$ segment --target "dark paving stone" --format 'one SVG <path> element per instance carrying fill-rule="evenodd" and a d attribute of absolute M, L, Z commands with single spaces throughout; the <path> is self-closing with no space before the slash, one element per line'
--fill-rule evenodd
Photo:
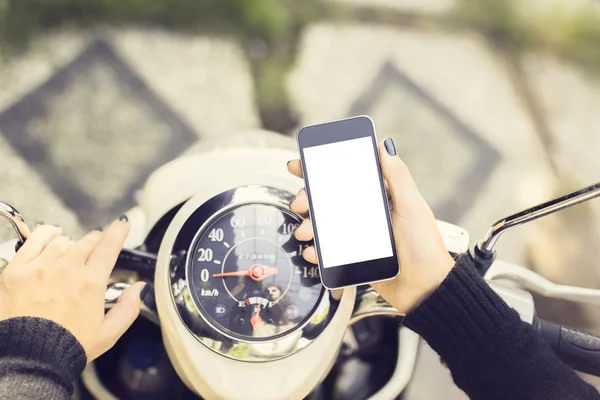
<path fill-rule="evenodd" d="M 376 123 L 379 138 L 393 136 L 400 155 L 409 166 L 424 196 L 430 203 L 437 217 L 448 222 L 457 222 L 476 201 L 480 191 L 501 159 L 500 153 L 492 147 L 478 134 L 449 109 L 395 66 L 391 61 L 383 64 L 372 82 L 352 104 L 348 112 L 348 116 L 366 114 L 372 116 Z"/>
<path fill-rule="evenodd" d="M 139 76 L 103 40 L 96 40 L 69 64 L 60 69 L 47 81 L 0 114 L 0 129 L 10 143 L 30 165 L 34 167 L 66 204 L 75 211 L 82 222 L 89 227 L 107 222 L 134 204 L 134 194 L 153 170 L 178 155 L 198 138 L 196 133 L 151 90 Z"/>

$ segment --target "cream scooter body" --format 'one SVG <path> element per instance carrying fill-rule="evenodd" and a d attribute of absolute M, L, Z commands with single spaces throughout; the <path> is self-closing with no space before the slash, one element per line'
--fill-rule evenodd
<path fill-rule="evenodd" d="M 197 339 L 183 322 L 175 306 L 170 286 L 169 268 L 172 245 L 184 222 L 194 210 L 211 198 L 232 189 L 252 185 L 274 187 L 295 195 L 303 186 L 303 181 L 290 175 L 286 168 L 287 161 L 298 157 L 293 139 L 267 132 L 254 132 L 242 134 L 208 146 L 202 145 L 156 170 L 149 178 L 138 196 L 139 204 L 127 212 L 132 228 L 126 244 L 127 249 L 141 245 L 152 228 L 168 211 L 185 202 L 170 224 L 165 234 L 159 251 L 154 283 L 157 309 L 164 342 L 170 359 L 177 373 L 191 390 L 206 399 L 256 400 L 300 399 L 305 397 L 326 377 L 337 357 L 342 343 L 348 343 L 348 327 L 360 319 L 376 315 L 399 315 L 390 305 L 382 301 L 374 291 L 357 294 L 355 287 L 334 293 L 340 304 L 324 330 L 307 345 L 285 357 L 257 362 L 241 361 L 224 356 Z M 546 286 L 521 267 L 498 264 L 487 273 L 493 288 L 530 323 L 533 319 L 534 311 L 532 297 L 505 278 L 509 275 L 524 282 L 536 282 L 539 287 L 557 291 L 556 287 Z M 410 380 L 417 357 L 418 337 L 402 328 L 399 337 L 401 350 L 396 372 L 386 386 L 372 398 L 378 399 L 393 398 L 400 394 Z M 460 254 L 468 250 L 469 236 L 465 230 L 450 224 L 437 222 L 449 252 Z M 14 254 L 15 240 L 0 243 L 0 258 L 10 260 Z M 274 346 L 285 346 L 298 338 L 293 332 L 270 344 Z M 91 390 L 97 398 L 111 398 L 107 391 Z M 581 293 L 578 288 L 562 289 L 561 293 Z M 84 381 L 91 382 L 89 367 L 84 374 Z M 598 294 L 587 292 L 588 298 Z"/>
<path fill-rule="evenodd" d="M 174 307 L 169 288 L 169 273 L 170 248 L 176 234 L 188 215 L 207 200 L 217 194 L 236 187 L 255 184 L 277 187 L 295 194 L 302 186 L 302 181 L 290 175 L 285 168 L 287 161 L 297 157 L 294 152 L 274 149 L 228 149 L 184 156 L 158 170 L 148 181 L 141 198 L 140 207 L 146 216 L 150 226 L 167 211 L 187 198 L 192 197 L 175 217 L 165 235 L 159 254 L 155 279 L 157 305 L 164 340 L 170 359 L 179 375 L 189 387 L 206 399 L 256 400 L 297 399 L 305 397 L 327 374 L 336 357 L 352 313 L 356 291 L 352 288 L 344 290 L 340 305 L 334 317 L 322 334 L 303 350 L 280 360 L 256 363 L 244 362 L 229 359 L 209 349 L 193 337 L 181 320 Z M 263 381 L 268 381 L 268 385 L 260 385 Z"/>

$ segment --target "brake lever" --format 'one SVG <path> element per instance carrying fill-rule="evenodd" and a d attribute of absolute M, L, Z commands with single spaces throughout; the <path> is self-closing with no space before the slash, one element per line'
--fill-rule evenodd
<path fill-rule="evenodd" d="M 156 265 L 157 255 L 140 250 L 126 249 L 122 249 L 116 263 L 115 268 L 137 272 L 141 274 L 148 273 L 152 275 L 148 277 L 150 281 L 154 281 L 154 274 Z M 125 289 L 132 284 L 124 282 L 114 282 L 109 284 L 105 293 L 105 302 L 107 305 L 116 303 Z M 152 288 L 151 293 L 149 293 L 142 302 L 147 304 L 148 307 L 156 312 L 156 306 L 154 298 L 154 292 Z M 170 263 L 177 263 L 181 257 L 185 257 L 186 251 L 181 251 L 170 256 Z"/>
<path fill-rule="evenodd" d="M 115 268 L 137 272 L 141 275 L 150 279 L 153 280 L 157 259 L 157 254 L 147 252 L 137 249 L 122 249 L 116 261 Z"/>

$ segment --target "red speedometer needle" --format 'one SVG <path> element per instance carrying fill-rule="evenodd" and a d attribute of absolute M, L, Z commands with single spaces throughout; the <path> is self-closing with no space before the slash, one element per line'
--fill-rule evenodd
<path fill-rule="evenodd" d="M 263 323 L 262 319 L 259 314 L 260 314 L 261 303 L 259 300 L 259 303 L 257 305 L 256 314 L 251 318 L 250 323 L 252 327 L 253 330 L 256 330 L 257 327 Z"/>
<path fill-rule="evenodd" d="M 241 271 L 222 273 L 213 274 L 213 277 L 225 277 L 246 276 L 255 281 L 261 281 L 270 276 L 277 275 L 278 271 L 277 268 L 265 266 L 260 264 L 253 264 L 249 269 L 245 271 Z"/>

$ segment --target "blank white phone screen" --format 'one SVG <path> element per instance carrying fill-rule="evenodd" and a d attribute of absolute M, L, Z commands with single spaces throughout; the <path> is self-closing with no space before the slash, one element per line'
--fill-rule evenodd
<path fill-rule="evenodd" d="M 322 267 L 327 268 L 394 256 L 386 216 L 386 211 L 382 195 L 372 138 L 366 137 L 304 148 L 303 152 L 306 171 L 310 188 L 312 205 L 320 250 L 319 254 Z"/>

